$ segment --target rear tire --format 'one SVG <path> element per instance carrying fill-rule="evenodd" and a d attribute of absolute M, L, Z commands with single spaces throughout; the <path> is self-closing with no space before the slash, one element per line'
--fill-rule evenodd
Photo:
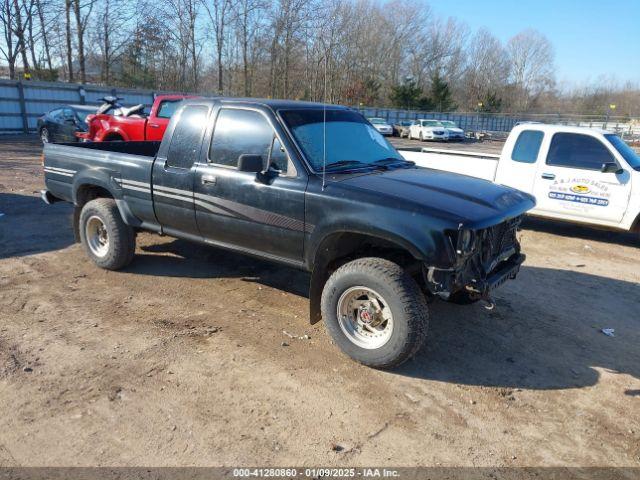
<path fill-rule="evenodd" d="M 400 266 L 385 259 L 372 257 L 358 259 L 347 263 L 335 271 L 328 279 L 323 289 L 321 301 L 322 316 L 327 330 L 342 351 L 356 361 L 375 368 L 390 368 L 398 366 L 413 356 L 423 344 L 426 337 L 428 322 L 428 309 L 425 297 L 414 279 Z"/>
<path fill-rule="evenodd" d="M 126 267 L 132 260 L 135 253 L 135 233 L 132 227 L 124 223 L 114 199 L 108 198 L 98 198 L 85 204 L 80 214 L 79 223 L 79 230 L 81 242 L 88 255 L 99 267 L 110 270 L 116 270 Z"/>

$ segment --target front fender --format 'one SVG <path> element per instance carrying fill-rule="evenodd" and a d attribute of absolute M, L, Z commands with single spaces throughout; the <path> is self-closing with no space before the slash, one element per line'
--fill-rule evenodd
<path fill-rule="evenodd" d="M 355 222 L 347 223 L 343 221 L 335 224 L 317 225 L 307 242 L 306 259 L 307 267 L 311 272 L 309 293 L 310 321 L 313 324 L 321 320 L 321 314 L 320 303 L 323 289 L 330 272 L 330 264 L 336 257 L 337 252 L 339 256 L 344 253 L 340 251 L 339 239 L 341 235 L 355 234 L 379 239 L 394 245 L 406 251 L 416 259 L 429 265 L 447 264 L 449 260 L 449 247 L 446 243 L 446 237 L 437 231 L 425 232 L 414 231 L 410 228 L 395 231 L 382 229 L 362 222 Z M 336 225 L 340 227 L 336 230 Z"/>
<path fill-rule="evenodd" d="M 404 219 L 391 223 L 385 223 L 385 229 L 373 223 L 367 223 L 358 217 L 337 221 L 333 218 L 316 226 L 307 241 L 307 248 L 305 252 L 305 261 L 309 270 L 313 270 L 314 265 L 323 248 L 323 244 L 326 240 L 339 233 L 364 235 L 385 240 L 407 251 L 416 259 L 435 266 L 446 267 L 452 259 L 449 245 L 443 229 L 424 229 L 417 226 L 417 222 L 411 222 Z"/>

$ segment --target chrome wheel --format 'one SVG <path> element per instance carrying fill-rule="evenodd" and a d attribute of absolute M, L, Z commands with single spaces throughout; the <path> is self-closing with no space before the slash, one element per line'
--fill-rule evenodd
<path fill-rule="evenodd" d="M 376 292 L 368 287 L 358 286 L 347 289 L 340 297 L 337 304 L 337 314 L 339 326 L 347 338 L 357 346 L 367 349 L 377 349 L 385 345 L 389 340 L 393 331 L 393 316 L 387 302 Z"/>
<path fill-rule="evenodd" d="M 102 220 L 97 216 L 92 216 L 86 221 L 85 234 L 88 246 L 92 253 L 98 257 L 103 257 L 109 252 L 109 239 L 106 227 Z"/>
<path fill-rule="evenodd" d="M 49 133 L 47 128 L 42 128 L 40 133 L 40 137 L 43 144 L 49 143 Z"/>

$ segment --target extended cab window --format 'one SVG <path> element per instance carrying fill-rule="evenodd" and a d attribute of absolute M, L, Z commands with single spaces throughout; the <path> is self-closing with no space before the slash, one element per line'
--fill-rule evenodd
<path fill-rule="evenodd" d="M 156 115 L 159 118 L 171 118 L 178 106 L 181 100 L 167 100 L 161 102 L 159 106 L 158 111 Z"/>
<path fill-rule="evenodd" d="M 521 132 L 517 139 L 512 152 L 512 160 L 525 163 L 535 163 L 537 159 L 540 148 L 544 135 L 542 131 L 526 130 Z"/>
<path fill-rule="evenodd" d="M 180 118 L 174 130 L 168 152 L 167 157 L 167 165 L 172 167 L 189 169 L 196 159 L 201 147 L 203 133 L 206 126 L 206 120 L 208 107 L 201 105 L 189 105 L 184 108 L 181 113 Z"/>
<path fill-rule="evenodd" d="M 603 163 L 615 162 L 615 160 L 610 152 L 600 140 L 595 137 L 587 135 L 570 133 L 555 133 L 552 139 L 546 163 L 549 165 L 594 170 L 600 170 Z"/>
<path fill-rule="evenodd" d="M 240 156 L 246 154 L 261 155 L 265 161 L 268 159 L 274 135 L 274 131 L 265 117 L 257 111 L 238 109 L 223 108 L 218 115 L 211 143 L 209 158 L 212 163 L 227 166 L 236 167 Z"/>

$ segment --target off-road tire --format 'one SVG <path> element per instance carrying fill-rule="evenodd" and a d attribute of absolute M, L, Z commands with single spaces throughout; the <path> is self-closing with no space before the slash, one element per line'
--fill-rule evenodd
<path fill-rule="evenodd" d="M 119 270 L 131 263 L 135 253 L 135 233 L 132 227 L 124 223 L 116 204 L 115 200 L 108 198 L 98 198 L 85 204 L 81 211 L 79 219 L 79 230 L 81 242 L 87 254 L 99 267 L 110 270 Z M 88 220 L 93 217 L 98 217 L 105 226 L 109 240 L 107 253 L 102 257 L 95 255 L 89 246 L 87 237 L 86 226 Z"/>
<path fill-rule="evenodd" d="M 328 279 L 323 289 L 321 300 L 321 310 L 326 329 L 343 352 L 359 363 L 376 368 L 392 368 L 398 366 L 413 356 L 422 346 L 426 337 L 428 325 L 428 308 L 426 300 L 416 281 L 400 266 L 385 259 L 372 257 L 353 260 L 338 268 Z M 343 292 L 354 286 L 370 287 L 384 297 L 393 316 L 393 331 L 387 343 L 376 349 L 366 349 L 355 344 L 347 337 L 340 327 L 337 310 L 339 299 Z"/>
<path fill-rule="evenodd" d="M 448 302 L 460 305 L 468 305 L 473 304 L 479 301 L 480 299 L 479 297 L 475 298 L 472 298 L 470 292 L 462 290 L 455 293 L 449 296 L 447 300 Z"/>

